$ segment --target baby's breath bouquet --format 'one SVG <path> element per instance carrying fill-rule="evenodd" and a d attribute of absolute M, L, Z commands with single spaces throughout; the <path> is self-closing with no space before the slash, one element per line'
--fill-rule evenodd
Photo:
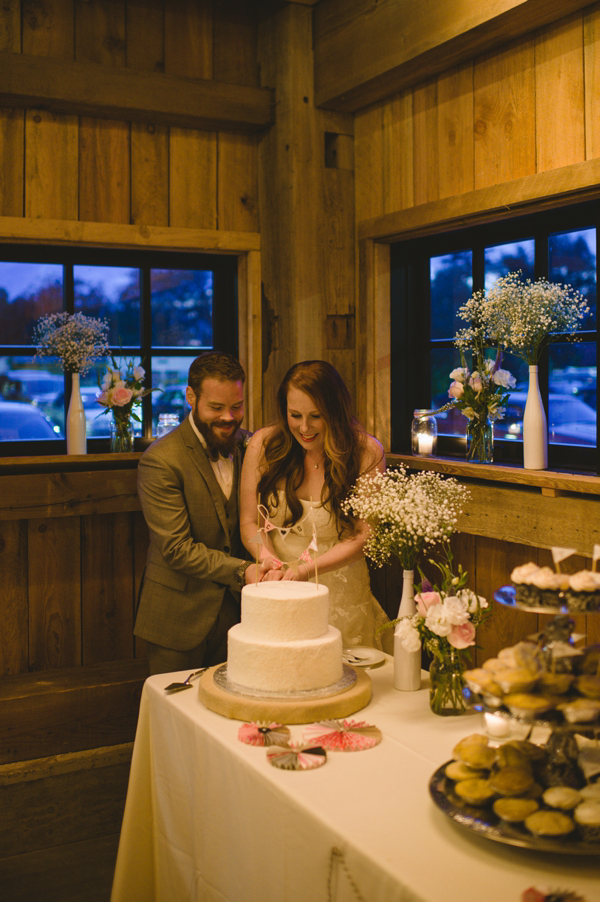
<path fill-rule="evenodd" d="M 405 570 L 414 570 L 418 557 L 426 548 L 446 541 L 455 530 L 458 518 L 469 496 L 469 491 L 455 480 L 430 471 L 423 471 L 409 475 L 405 466 L 361 476 L 343 505 L 345 510 L 367 522 L 371 528 L 364 546 L 364 553 L 378 568 L 395 556 Z"/>
<path fill-rule="evenodd" d="M 496 344 L 524 360 L 529 366 L 537 365 L 542 351 L 553 333 L 566 333 L 570 340 L 577 340 L 576 334 L 584 318 L 590 311 L 583 295 L 570 286 L 539 279 L 534 282 L 528 279 L 523 280 L 521 271 L 514 271 L 499 279 L 488 292 L 476 292 L 469 303 L 477 307 L 488 334 Z"/>
<path fill-rule="evenodd" d="M 37 347 L 35 359 L 46 357 L 57 357 L 64 372 L 84 374 L 88 372 L 94 360 L 105 356 L 110 352 L 107 340 L 109 326 L 106 320 L 88 317 L 80 313 L 72 314 L 64 312 L 41 316 L 34 328 L 34 341 Z"/>

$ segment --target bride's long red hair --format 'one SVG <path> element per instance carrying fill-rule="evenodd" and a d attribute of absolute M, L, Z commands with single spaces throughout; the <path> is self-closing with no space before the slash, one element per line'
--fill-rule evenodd
<path fill-rule="evenodd" d="M 293 387 L 309 396 L 322 417 L 325 425 L 324 438 L 324 485 L 320 501 L 328 507 L 335 517 L 339 536 L 346 532 L 353 532 L 356 518 L 342 510 L 341 504 L 361 473 L 361 463 L 366 445 L 365 432 L 354 416 L 349 392 L 338 371 L 329 362 L 318 360 L 299 362 L 288 370 L 277 392 L 277 421 L 264 446 L 264 471 L 258 483 L 258 499 L 268 508 L 274 508 L 278 502 L 278 490 L 284 490 L 289 515 L 284 525 L 291 526 L 302 518 L 303 508 L 296 492 L 303 479 L 304 463 L 304 452 L 290 431 L 287 419 L 287 397 L 289 389 Z"/>

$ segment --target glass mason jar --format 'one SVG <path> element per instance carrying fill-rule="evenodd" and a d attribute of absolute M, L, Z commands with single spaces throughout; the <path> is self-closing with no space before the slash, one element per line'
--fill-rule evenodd
<path fill-rule="evenodd" d="M 179 425 L 179 416 L 175 413 L 162 413 L 159 415 L 156 436 L 160 437 L 166 434 Z"/>
<path fill-rule="evenodd" d="M 441 652 L 441 658 L 434 657 L 430 666 L 430 707 L 433 713 L 443 716 L 449 716 L 463 714 L 467 707 L 467 701 L 463 693 L 465 686 L 463 662 L 455 649 Z"/>
<path fill-rule="evenodd" d="M 487 417 L 485 418 L 473 418 L 468 420 L 467 425 L 467 460 L 476 463 L 493 463 L 493 422 Z"/>
<path fill-rule="evenodd" d="M 435 455 L 437 448 L 437 422 L 430 409 L 415 409 L 411 429 L 411 446 L 413 455 L 421 457 L 426 457 Z"/>
<path fill-rule="evenodd" d="M 134 451 L 134 434 L 133 423 L 130 417 L 123 417 L 115 418 L 114 414 L 110 424 L 110 451 L 119 453 L 124 452 L 130 452 Z"/>

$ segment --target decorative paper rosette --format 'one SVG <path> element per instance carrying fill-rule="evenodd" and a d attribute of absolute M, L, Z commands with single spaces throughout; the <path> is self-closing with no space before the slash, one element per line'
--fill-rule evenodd
<path fill-rule="evenodd" d="M 378 728 L 365 722 L 360 722 L 352 720 L 325 720 L 310 726 L 303 732 L 303 738 L 307 741 L 309 740 L 331 751 L 353 751 L 371 748 L 381 742 L 382 735 Z"/>
<path fill-rule="evenodd" d="M 276 723 L 269 723 L 258 722 L 254 723 L 245 723 L 239 728 L 238 735 L 238 739 L 244 743 L 256 746 L 269 746 L 276 745 L 285 746 L 289 740 L 290 734 L 289 728 L 283 725 Z"/>
<path fill-rule="evenodd" d="M 267 751 L 267 758 L 270 764 L 281 769 L 290 770 L 304 770 L 313 769 L 321 766 L 326 763 L 327 758 L 327 754 L 324 748 L 314 744 L 292 744 L 286 747 L 274 747 Z"/>

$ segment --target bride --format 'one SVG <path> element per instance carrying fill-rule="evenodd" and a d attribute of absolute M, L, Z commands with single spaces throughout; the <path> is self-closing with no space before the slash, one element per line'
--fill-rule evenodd
<path fill-rule="evenodd" d="M 344 646 L 364 645 L 381 648 L 381 638 L 376 629 L 388 619 L 371 592 L 368 571 L 363 551 L 368 526 L 343 510 L 342 504 L 359 475 L 376 470 L 385 470 L 385 456 L 381 443 L 365 432 L 353 416 L 349 392 L 337 370 L 328 362 L 316 360 L 295 364 L 284 377 L 277 394 L 277 422 L 257 431 L 248 443 L 242 471 L 240 524 L 242 541 L 252 557 L 271 562 L 273 568 L 267 571 L 264 579 L 313 580 L 328 586 L 330 593 L 330 623 L 341 631 Z"/>

